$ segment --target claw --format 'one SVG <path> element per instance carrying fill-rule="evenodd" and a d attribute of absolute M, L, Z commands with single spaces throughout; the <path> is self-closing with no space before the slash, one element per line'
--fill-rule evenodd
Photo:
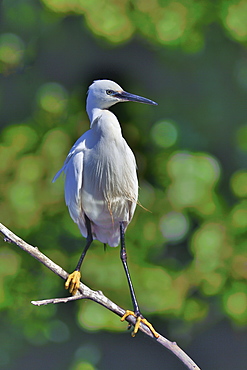
<path fill-rule="evenodd" d="M 121 321 L 123 321 L 130 315 L 134 316 L 136 319 L 136 321 L 133 332 L 131 333 L 132 337 L 136 337 L 135 336 L 139 329 L 141 323 L 145 324 L 150 330 L 156 339 L 157 338 L 159 337 L 159 334 L 156 332 L 151 323 L 150 323 L 144 318 L 140 315 L 135 314 L 133 311 L 127 310 L 126 310 L 125 314 L 122 316 Z"/>
<path fill-rule="evenodd" d="M 69 275 L 65 283 L 65 289 L 69 289 L 69 292 L 73 295 L 75 295 L 78 289 L 79 289 L 81 274 L 79 271 L 74 271 L 73 273 L 69 274 Z"/>

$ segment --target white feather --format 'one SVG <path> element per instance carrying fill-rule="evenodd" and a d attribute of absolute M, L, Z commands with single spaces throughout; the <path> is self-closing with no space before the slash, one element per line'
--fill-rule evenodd
<path fill-rule="evenodd" d="M 93 238 L 114 247 L 118 245 L 120 240 L 119 225 L 123 221 L 126 229 L 132 218 L 136 207 L 138 196 L 138 183 L 136 171 L 136 163 L 134 155 L 122 135 L 120 125 L 115 115 L 106 109 L 120 101 L 132 100 L 152 104 L 148 99 L 125 93 L 120 86 L 109 80 L 100 80 L 95 82 L 90 86 L 87 101 L 87 110 L 91 123 L 90 129 L 78 139 L 70 151 L 61 170 L 54 177 L 53 182 L 64 172 L 65 176 L 65 200 L 72 218 L 78 225 L 83 236 L 87 238 L 87 231 L 85 223 L 85 213 L 91 222 Z M 121 94 L 126 96 L 121 100 Z"/>

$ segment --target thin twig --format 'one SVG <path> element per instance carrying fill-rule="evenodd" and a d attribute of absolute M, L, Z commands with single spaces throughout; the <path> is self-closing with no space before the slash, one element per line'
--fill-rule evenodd
<path fill-rule="evenodd" d="M 38 301 L 32 301 L 31 303 L 38 306 L 41 305 L 45 305 L 51 303 L 55 304 L 58 303 L 65 303 L 80 299 L 90 299 L 103 306 L 111 311 L 121 317 L 125 314 L 125 310 L 117 305 L 106 297 L 101 291 L 94 291 L 81 282 L 79 290 L 75 296 L 63 298 L 57 298 Z M 4 242 L 13 243 L 25 251 L 63 279 L 66 280 L 68 276 L 68 273 L 42 253 L 41 253 L 37 247 L 34 247 L 17 236 L 2 224 L 0 222 L 0 231 L 4 236 Z M 176 343 L 170 341 L 161 335 L 156 339 L 146 325 L 141 323 L 140 330 L 169 350 L 182 361 L 187 368 L 191 370 L 201 370 L 194 362 Z M 135 318 L 129 315 L 126 319 L 131 325 L 135 325 Z"/>

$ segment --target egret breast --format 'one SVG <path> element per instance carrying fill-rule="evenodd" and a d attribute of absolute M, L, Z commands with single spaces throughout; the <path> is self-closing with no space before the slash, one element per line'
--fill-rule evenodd
<path fill-rule="evenodd" d="M 138 187 L 135 161 L 134 156 L 124 139 L 118 141 L 106 142 L 106 138 L 102 137 L 100 141 L 91 149 L 85 153 L 84 165 L 83 182 L 81 193 L 81 201 L 82 209 L 91 221 L 92 225 L 92 230 L 95 238 L 114 247 L 119 244 L 119 222 L 124 220 L 126 228 L 133 216 L 136 205 L 138 193 Z"/>

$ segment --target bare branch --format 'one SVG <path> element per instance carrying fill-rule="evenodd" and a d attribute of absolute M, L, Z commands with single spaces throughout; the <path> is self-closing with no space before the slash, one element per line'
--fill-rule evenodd
<path fill-rule="evenodd" d="M 66 303 L 70 301 L 86 298 L 81 294 L 76 295 L 68 297 L 62 298 L 55 298 L 42 300 L 36 301 L 31 301 L 32 304 L 36 306 L 40 306 L 49 304 Z"/>
<path fill-rule="evenodd" d="M 63 298 L 57 298 L 38 301 L 32 301 L 31 303 L 38 306 L 53 303 L 53 304 L 60 303 L 65 303 L 81 299 L 90 299 L 101 305 L 121 317 L 125 314 L 125 310 L 117 305 L 106 297 L 101 291 L 94 291 L 81 282 L 79 290 L 75 296 Z M 4 242 L 13 243 L 31 255 L 60 277 L 65 280 L 67 279 L 68 273 L 42 253 L 40 252 L 38 248 L 27 243 L 13 233 L 2 224 L 0 222 L 0 231 L 4 236 Z M 174 342 L 172 342 L 159 334 L 159 337 L 156 339 L 146 325 L 141 323 L 140 330 L 153 339 L 169 350 L 182 361 L 187 368 L 191 370 L 201 370 L 186 353 Z M 135 318 L 129 315 L 126 319 L 131 325 L 135 325 Z"/>

